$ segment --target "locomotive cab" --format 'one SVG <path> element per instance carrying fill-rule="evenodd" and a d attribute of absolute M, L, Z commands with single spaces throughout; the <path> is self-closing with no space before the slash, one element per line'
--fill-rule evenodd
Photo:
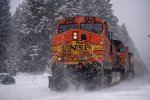
<path fill-rule="evenodd" d="M 76 65 L 80 63 L 83 63 L 81 64 L 85 65 L 85 63 L 102 62 L 103 61 L 110 60 L 110 49 L 110 40 L 108 36 L 107 35 L 107 26 L 106 22 L 103 21 L 96 17 L 88 16 L 74 16 L 76 17 L 67 18 L 59 22 L 57 29 L 58 30 L 57 34 L 53 36 L 52 43 L 52 55 L 58 57 L 53 61 L 57 63 L 62 63 L 65 65 Z M 59 52 L 59 55 L 56 53 Z"/>

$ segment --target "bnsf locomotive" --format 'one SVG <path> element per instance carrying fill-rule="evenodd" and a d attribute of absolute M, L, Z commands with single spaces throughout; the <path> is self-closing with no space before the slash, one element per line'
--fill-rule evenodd
<path fill-rule="evenodd" d="M 113 40 L 112 37 L 112 33 L 108 32 L 108 26 L 106 22 L 96 17 L 92 16 L 74 16 L 76 17 L 72 17 L 66 18 L 60 21 L 57 28 L 57 34 L 54 34 L 52 38 L 52 54 L 51 67 L 50 67 L 52 75 L 50 76 L 49 77 L 49 88 L 53 89 L 54 90 L 62 90 L 66 89 L 69 85 L 69 83 L 71 83 L 78 86 L 81 85 L 85 86 L 85 88 L 90 89 L 94 89 L 100 87 L 105 87 L 116 83 L 123 79 L 129 78 L 133 78 L 134 72 L 133 54 L 128 52 L 128 47 L 119 40 Z"/>

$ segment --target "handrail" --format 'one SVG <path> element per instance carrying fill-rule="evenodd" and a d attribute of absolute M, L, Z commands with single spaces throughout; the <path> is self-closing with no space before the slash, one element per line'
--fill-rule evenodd
<path fill-rule="evenodd" d="M 97 56 L 88 49 L 87 49 L 89 53 L 93 56 L 94 56 L 95 59 L 101 64 L 102 64 L 102 69 L 103 67 L 103 62 L 99 60 Z"/>
<path fill-rule="evenodd" d="M 54 58 L 57 58 L 57 57 L 60 54 L 60 47 L 65 44 L 65 43 L 62 44 L 59 46 L 59 48 L 56 54 L 55 54 L 55 56 L 52 57 L 52 59 L 50 60 L 48 64 L 52 64 L 53 63 L 52 61 L 53 61 Z M 51 62 L 52 62 L 52 63 Z"/>

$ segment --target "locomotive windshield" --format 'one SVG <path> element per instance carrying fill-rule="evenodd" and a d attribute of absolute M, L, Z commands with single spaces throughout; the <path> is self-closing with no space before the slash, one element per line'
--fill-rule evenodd
<path fill-rule="evenodd" d="M 94 32 L 95 33 L 101 33 L 102 31 L 102 24 L 100 23 L 81 23 L 81 29 Z"/>
<path fill-rule="evenodd" d="M 58 32 L 61 33 L 71 29 L 77 29 L 77 24 L 61 24 L 59 27 L 59 28 Z"/>

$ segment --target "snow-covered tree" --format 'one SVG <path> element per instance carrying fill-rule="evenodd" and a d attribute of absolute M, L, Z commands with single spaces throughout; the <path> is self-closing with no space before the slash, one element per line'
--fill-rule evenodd
<path fill-rule="evenodd" d="M 10 21 L 11 15 L 9 11 L 10 10 L 10 6 L 9 3 L 10 5 L 10 0 L 0 0 L 0 71 L 2 71 L 6 70 L 6 66 L 5 62 L 6 58 L 6 55 L 7 51 L 6 53 L 7 39 L 8 35 L 10 32 Z"/>
<path fill-rule="evenodd" d="M 89 15 L 96 16 L 105 21 L 109 24 L 109 31 L 111 31 L 113 33 L 118 33 L 117 27 L 118 19 L 114 14 L 112 8 L 112 3 L 111 5 L 110 0 L 81 0 L 82 2 L 82 7 L 84 11 L 85 16 L 86 15 Z"/>
<path fill-rule="evenodd" d="M 39 71 L 44 70 L 47 62 L 48 55 L 49 49 L 49 45 L 48 22 L 49 21 L 45 16 L 45 11 L 46 13 L 45 7 L 46 9 L 44 0 L 25 0 L 22 5 L 19 6 L 12 18 L 13 33 L 18 35 L 17 36 L 18 45 L 17 48 L 18 56 L 16 55 L 18 59 L 16 62 L 18 70 L 23 71 L 29 71 L 27 72 L 34 71 Z M 14 50 L 14 54 L 16 51 L 17 50 Z"/>

